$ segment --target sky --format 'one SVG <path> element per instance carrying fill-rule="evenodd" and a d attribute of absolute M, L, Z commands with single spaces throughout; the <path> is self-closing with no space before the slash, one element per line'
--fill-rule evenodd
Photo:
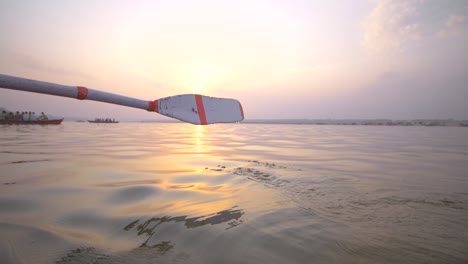
<path fill-rule="evenodd" d="M 191 93 L 238 99 L 242 104 L 246 119 L 418 119 L 445 118 L 468 119 L 468 0 L 384 0 L 380 1 L 366 0 L 290 0 L 218 0 L 104 1 L 84 0 L 76 1 L 44 0 L 38 1 L 0 0 L 0 73 L 67 85 L 78 85 L 146 100 L 152 100 L 173 95 Z M 87 118 L 108 117 L 124 120 L 146 120 L 163 118 L 158 114 L 110 104 L 0 89 L 0 107 L 11 110 L 44 112 L 58 116 Z"/>

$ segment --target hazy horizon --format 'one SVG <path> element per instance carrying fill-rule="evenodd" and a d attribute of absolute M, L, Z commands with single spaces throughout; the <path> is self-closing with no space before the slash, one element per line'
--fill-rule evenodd
<path fill-rule="evenodd" d="M 303 121 L 306 122 L 317 122 L 324 121 L 337 122 L 344 121 L 342 122 L 363 121 L 396 121 L 435 120 L 443 121 L 441 120 L 464 121 L 468 120 L 468 119 L 458 119 L 450 117 L 444 118 L 410 118 L 406 119 L 390 118 L 375 118 L 247 118 L 241 122 L 248 123 L 254 123 L 259 122 L 271 124 L 277 122 L 282 123 L 287 122 L 295 123 Z M 160 122 L 164 123 L 183 122 L 176 119 L 171 118 L 154 113 L 153 112 L 153 117 L 149 116 L 146 118 L 133 118 L 129 117 L 119 118 L 113 113 L 98 113 L 85 116 L 80 116 L 62 115 L 55 113 L 44 112 L 51 118 L 64 118 L 64 121 L 80 121 L 93 120 L 97 118 L 112 118 L 117 121 L 126 122 Z M 24 111 L 24 109 L 10 109 L 0 106 L 0 111 L 6 110 L 8 112 Z M 43 111 L 30 111 L 39 114 Z"/>
<path fill-rule="evenodd" d="M 0 73 L 68 85 L 78 85 L 146 100 L 152 100 L 177 94 L 198 93 L 210 96 L 236 98 L 242 103 L 246 119 L 452 119 L 468 120 L 468 76 L 466 72 L 468 66 L 468 2 L 463 0 L 445 1 L 311 1 L 301 0 L 287 3 L 283 1 L 223 1 L 205 0 L 193 2 L 187 1 L 89 1 L 69 2 L 48 0 L 39 2 L 23 1 L 0 1 L 0 31 L 3 37 L 0 43 Z M 108 117 L 124 120 L 140 120 L 167 119 L 157 114 L 115 105 L 0 89 L 0 106 L 11 110 L 45 112 L 53 115 L 83 118 Z"/>

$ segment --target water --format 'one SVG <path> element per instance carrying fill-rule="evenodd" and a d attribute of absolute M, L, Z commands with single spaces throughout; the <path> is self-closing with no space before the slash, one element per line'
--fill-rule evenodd
<path fill-rule="evenodd" d="M 131 123 L 109 124 L 65 123 L 58 126 L 0 126 L 0 263 L 468 263 L 468 129 L 455 127 L 396 127 L 239 124 L 200 126 L 180 124 L 147 124 Z"/>

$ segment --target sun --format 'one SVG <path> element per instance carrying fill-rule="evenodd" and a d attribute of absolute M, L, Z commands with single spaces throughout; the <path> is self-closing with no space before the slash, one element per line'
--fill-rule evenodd
<path fill-rule="evenodd" d="M 224 77 L 225 71 L 222 66 L 213 63 L 203 62 L 198 62 L 196 63 L 190 63 L 187 67 L 185 72 L 186 78 L 186 82 L 185 87 L 190 90 L 194 93 L 199 94 L 206 93 L 220 83 Z"/>

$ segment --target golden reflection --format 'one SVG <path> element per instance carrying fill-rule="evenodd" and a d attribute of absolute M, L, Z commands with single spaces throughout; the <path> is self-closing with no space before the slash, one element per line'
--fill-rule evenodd
<path fill-rule="evenodd" d="M 193 169 L 193 171 L 199 173 L 201 173 L 205 170 L 202 168 L 195 168 L 197 169 Z"/>
<path fill-rule="evenodd" d="M 171 212 L 171 214 L 188 215 L 203 215 L 213 213 L 213 211 L 220 211 L 235 206 L 235 201 L 225 197 L 216 197 L 208 203 L 196 201 L 188 199 L 179 199 L 175 201 L 172 199 L 148 200 L 138 203 L 120 207 L 115 210 L 116 214 L 129 216 L 130 215 L 138 216 L 151 214 L 157 212 L 161 213 L 166 212 Z"/>
<path fill-rule="evenodd" d="M 168 190 L 191 190 L 200 192 L 215 193 L 234 193 L 240 190 L 238 189 L 229 189 L 224 185 L 216 185 L 212 186 L 198 183 L 199 184 L 162 184 L 163 188 L 164 188 Z"/>
<path fill-rule="evenodd" d="M 157 185 L 162 183 L 162 181 L 158 179 L 146 179 L 142 180 L 138 180 L 120 181 L 112 182 L 100 183 L 94 184 L 95 186 L 102 187 L 123 187 L 139 185 Z"/>
<path fill-rule="evenodd" d="M 203 142 L 203 137 L 204 127 L 202 126 L 194 126 L 195 130 L 194 138 L 195 142 L 196 150 L 197 154 L 201 154 L 204 153 Z"/>
<path fill-rule="evenodd" d="M 167 185 L 166 188 L 169 189 L 192 189 L 196 187 L 196 185 L 192 184 L 177 184 L 173 185 Z"/>

